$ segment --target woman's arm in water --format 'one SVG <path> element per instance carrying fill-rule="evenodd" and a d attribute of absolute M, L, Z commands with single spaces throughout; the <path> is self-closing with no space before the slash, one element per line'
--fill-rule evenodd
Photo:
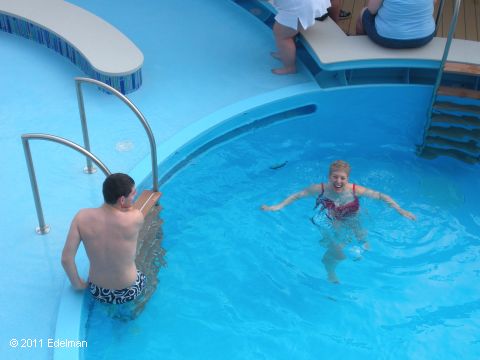
<path fill-rule="evenodd" d="M 411 220 L 416 220 L 416 216 L 412 213 L 401 208 L 389 195 L 360 186 L 356 185 L 356 192 L 359 196 L 363 196 L 383 201 L 388 204 L 393 208 L 400 214 L 405 217 Z"/>
<path fill-rule="evenodd" d="M 315 184 L 299 192 L 293 194 L 289 196 L 281 202 L 275 205 L 270 206 L 266 205 L 261 205 L 261 209 L 265 211 L 276 211 L 280 210 L 286 206 L 289 205 L 299 199 L 303 198 L 317 194 L 321 191 L 321 184 Z"/>

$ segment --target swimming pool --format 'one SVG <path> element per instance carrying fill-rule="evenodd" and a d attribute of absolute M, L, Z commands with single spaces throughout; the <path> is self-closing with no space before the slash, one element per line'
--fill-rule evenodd
<path fill-rule="evenodd" d="M 168 167 L 176 170 L 172 175 L 165 166 L 163 173 L 169 177 L 162 187 L 163 227 L 167 266 L 159 271 L 159 288 L 139 318 L 127 323 L 113 320 L 98 307 L 94 307 L 87 319 L 86 339 L 90 342 L 84 358 L 93 359 L 132 356 L 140 358 L 194 359 L 198 358 L 221 359 L 309 359 L 325 357 L 356 359 L 386 358 L 390 359 L 427 358 L 450 359 L 459 356 L 472 360 L 480 349 L 478 334 L 480 319 L 478 292 L 473 285 L 480 274 L 478 260 L 480 253 L 478 194 L 468 190 L 480 186 L 477 168 L 446 159 L 430 161 L 416 157 L 414 145 L 421 133 L 428 87 L 386 86 L 314 93 L 252 109 L 246 121 L 244 114 L 220 124 L 215 132 L 199 138 L 176 154 Z M 273 203 L 314 182 L 325 181 L 328 164 L 339 157 L 352 163 L 352 181 L 391 194 L 403 207 L 417 214 L 418 222 L 409 222 L 387 207 L 371 200 L 362 200 L 362 221 L 368 230 L 372 249 L 359 260 L 352 255 L 338 267 L 341 286 L 328 283 L 321 261 L 324 250 L 319 244 L 320 232 L 310 221 L 314 199 L 301 201 L 278 213 L 265 213 L 258 210 L 262 203 Z M 359 99 L 349 108 L 337 108 L 344 97 Z M 382 104 L 371 103 L 382 94 Z"/>
<path fill-rule="evenodd" d="M 0 112 L 2 135 L 2 148 L 0 158 L 3 168 L 0 179 L 3 189 L 2 199 L 7 206 L 2 207 L 0 221 L 4 234 L 1 243 L 0 259 L 5 270 L 1 274 L 3 282 L 9 284 L 8 291 L 3 291 L 0 304 L 3 310 L 0 316 L 2 323 L 0 356 L 9 359 L 43 359 L 52 357 L 54 349 L 15 349 L 7 346 L 11 337 L 54 338 L 62 330 L 55 323 L 59 306 L 63 308 L 62 290 L 71 290 L 59 263 L 61 251 L 70 220 L 79 208 L 99 205 L 102 201 L 99 191 L 104 175 L 85 176 L 81 171 L 84 165 L 83 157 L 50 145 L 36 144 L 34 155 L 46 218 L 52 229 L 49 235 L 40 237 L 35 234 L 36 218 L 19 136 L 27 132 L 46 132 L 60 135 L 82 143 L 72 77 L 83 75 L 75 66 L 50 51 L 27 40 L 0 33 L 1 65 L 5 70 L 2 76 L 5 85 L 0 90 L 2 101 Z M 310 73 L 301 65 L 298 74 L 287 77 L 273 76 L 269 70 L 276 62 L 268 54 L 272 46 L 271 30 L 229 1 L 210 0 L 181 2 L 174 0 L 150 2 L 76 0 L 72 2 L 89 10 L 116 26 L 139 46 L 146 56 L 143 87 L 130 96 L 151 123 L 161 150 L 166 142 L 171 150 L 179 132 L 214 113 L 224 120 L 236 113 L 246 112 L 255 103 L 271 102 L 281 98 L 318 89 L 318 85 Z M 138 171 L 136 165 L 149 152 L 144 133 L 129 117 L 133 116 L 110 97 L 100 94 L 94 89 L 87 89 L 86 103 L 92 136 L 92 149 L 113 171 L 135 172 L 137 182 L 145 177 L 145 168 Z M 413 137 L 421 135 L 421 125 L 408 121 L 404 128 L 392 130 L 407 136 L 410 149 Z M 331 107 L 319 104 L 331 114 L 347 114 L 355 119 L 354 110 L 337 105 Z M 64 323 L 74 327 L 77 320 L 76 309 L 67 307 Z M 322 94 L 327 104 L 334 100 L 342 105 L 345 92 L 338 99 L 329 93 Z M 437 163 L 443 168 L 457 168 L 445 159 Z M 179 14 L 194 21 L 179 21 Z M 78 328 L 71 339 L 78 339 Z M 269 114 L 255 113 L 259 117 Z M 73 351 L 67 348 L 67 356 Z M 218 110 L 227 107 L 229 111 Z"/>

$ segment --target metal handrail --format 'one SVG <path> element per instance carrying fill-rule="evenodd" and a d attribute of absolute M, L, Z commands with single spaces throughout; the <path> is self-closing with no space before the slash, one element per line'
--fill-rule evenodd
<path fill-rule="evenodd" d="M 36 228 L 36 232 L 41 235 L 46 234 L 50 231 L 50 226 L 45 223 L 36 177 L 33 164 L 29 142 L 30 139 L 44 140 L 56 142 L 69 147 L 83 154 L 97 164 L 104 173 L 107 176 L 111 174 L 110 170 L 93 154 L 79 145 L 66 139 L 54 135 L 33 133 L 34 134 L 23 134 L 21 137 L 25 155 L 32 190 L 39 223 L 39 227 Z"/>
<path fill-rule="evenodd" d="M 143 126 L 147 134 L 149 140 L 150 146 L 152 165 L 153 187 L 153 191 L 158 192 L 158 177 L 157 158 L 156 145 L 153 133 L 146 119 L 137 107 L 124 95 L 112 87 L 100 81 L 89 78 L 77 77 L 75 80 L 78 104 L 79 108 L 82 127 L 82 130 L 85 147 L 90 152 L 90 145 L 86 120 L 85 110 L 82 90 L 81 87 L 81 83 L 90 83 L 98 86 L 117 96 L 121 100 L 133 111 Z M 85 170 L 86 172 L 91 173 L 95 171 L 88 156 L 87 159 L 87 166 Z"/>
<path fill-rule="evenodd" d="M 423 142 L 419 151 L 423 151 L 428 131 L 430 127 L 434 104 L 435 104 L 437 94 L 441 81 L 443 74 L 445 64 L 447 60 L 451 44 L 456 27 L 460 7 L 461 3 L 461 0 L 455 0 L 454 10 L 452 20 L 450 26 L 448 35 L 441 62 L 439 68 L 433 90 L 429 108 L 428 110 L 427 119 L 424 130 Z"/>

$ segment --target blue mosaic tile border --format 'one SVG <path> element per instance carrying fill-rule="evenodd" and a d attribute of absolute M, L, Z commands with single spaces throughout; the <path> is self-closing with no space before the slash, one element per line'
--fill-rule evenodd
<path fill-rule="evenodd" d="M 8 33 L 15 34 L 34 41 L 43 45 L 55 51 L 61 55 L 67 58 L 76 65 L 86 74 L 92 78 L 103 82 L 111 86 L 123 94 L 127 94 L 136 90 L 142 85 L 142 79 L 141 68 L 131 74 L 118 76 L 111 76 L 100 73 L 96 71 L 84 56 L 71 45 L 58 35 L 25 20 L 1 13 L 0 14 L 0 30 Z"/>

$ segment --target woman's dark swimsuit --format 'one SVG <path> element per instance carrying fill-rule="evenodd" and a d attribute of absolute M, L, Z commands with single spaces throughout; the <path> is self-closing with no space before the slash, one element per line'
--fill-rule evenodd
<path fill-rule="evenodd" d="M 124 289 L 118 290 L 103 288 L 89 282 L 89 288 L 90 292 L 95 299 L 103 303 L 114 304 L 122 304 L 133 300 L 139 296 L 143 291 L 145 287 L 146 283 L 146 276 L 141 272 L 137 270 L 137 277 L 135 283 L 129 287 Z"/>
<path fill-rule="evenodd" d="M 321 205 L 320 211 L 327 210 L 327 217 L 332 220 L 343 220 L 350 217 L 356 215 L 359 210 L 360 206 L 359 200 L 356 194 L 356 187 L 354 183 L 352 188 L 354 199 L 352 201 L 342 205 L 337 205 L 330 199 L 324 197 L 324 186 L 322 182 L 322 191 L 317 198 L 316 201 L 315 209 Z"/>

